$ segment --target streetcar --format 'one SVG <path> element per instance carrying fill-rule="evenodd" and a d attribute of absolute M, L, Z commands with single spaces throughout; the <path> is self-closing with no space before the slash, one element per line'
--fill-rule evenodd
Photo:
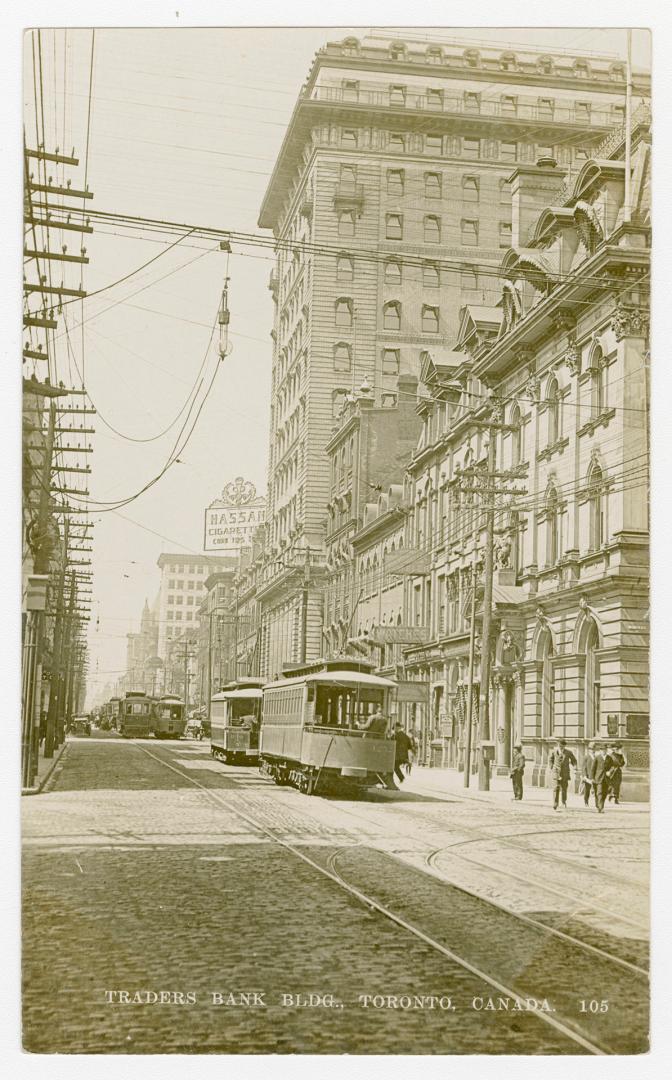
<path fill-rule="evenodd" d="M 118 725 L 118 730 L 123 737 L 147 737 L 151 734 L 153 721 L 152 710 L 153 701 L 145 692 L 129 691 L 120 702 Z"/>
<path fill-rule="evenodd" d="M 186 726 L 185 705 L 179 697 L 172 695 L 165 695 L 152 701 L 152 728 L 154 735 L 157 739 L 177 739 L 183 736 Z"/>
<path fill-rule="evenodd" d="M 388 734 L 390 719 L 396 700 L 396 685 L 393 681 L 373 674 L 373 664 L 350 658 L 321 660 L 286 669 L 283 678 L 264 686 L 259 756 L 261 772 L 279 784 L 289 784 L 308 794 L 355 787 L 362 789 L 386 782 L 394 767 L 395 742 Z M 373 716 L 383 712 L 383 731 L 365 730 Z"/>
<path fill-rule="evenodd" d="M 263 679 L 241 678 L 223 686 L 221 691 L 211 698 L 211 755 L 225 763 L 237 763 L 258 764 L 259 739 L 263 691 Z"/>
<path fill-rule="evenodd" d="M 101 707 L 101 727 L 105 730 L 119 730 L 119 720 L 121 704 L 121 699 L 117 697 L 113 697 Z"/>

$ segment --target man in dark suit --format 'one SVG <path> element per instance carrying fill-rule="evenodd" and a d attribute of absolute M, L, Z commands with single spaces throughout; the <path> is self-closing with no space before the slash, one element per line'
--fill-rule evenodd
<path fill-rule="evenodd" d="M 595 795 L 595 803 L 599 813 L 604 812 L 604 806 L 609 784 L 608 774 L 613 766 L 613 762 L 604 745 L 598 745 L 592 764 L 591 774 L 591 778 Z"/>
<path fill-rule="evenodd" d="M 609 748 L 609 756 L 612 760 L 612 764 L 608 778 L 608 799 L 616 804 L 619 804 L 621 786 L 622 782 L 622 770 L 626 763 L 625 756 L 622 751 L 622 743 L 612 743 Z"/>
<path fill-rule="evenodd" d="M 592 770 L 596 747 L 595 743 L 591 742 L 586 750 L 583 761 L 582 778 L 582 790 L 584 801 L 584 805 L 588 808 L 592 786 Z"/>
<path fill-rule="evenodd" d="M 516 744 L 513 751 L 510 775 L 512 782 L 515 801 L 521 801 L 523 797 L 523 780 L 526 761 L 521 744 Z"/>
<path fill-rule="evenodd" d="M 566 740 L 562 738 L 557 738 L 555 746 L 549 757 L 549 765 L 553 787 L 553 810 L 559 809 L 559 802 L 562 801 L 562 806 L 565 810 L 567 806 L 567 792 L 570 775 L 570 766 L 577 767 L 577 761 L 572 751 L 567 749 Z"/>

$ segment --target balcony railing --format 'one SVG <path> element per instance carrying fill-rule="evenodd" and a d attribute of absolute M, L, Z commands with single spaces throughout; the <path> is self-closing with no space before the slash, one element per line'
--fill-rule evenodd
<path fill-rule="evenodd" d="M 445 95 L 440 98 L 423 94 L 406 93 L 404 100 L 391 99 L 389 91 L 359 90 L 356 94 L 342 87 L 314 86 L 309 99 L 369 108 L 373 107 L 394 108 L 400 110 L 418 110 L 430 113 L 501 119 L 506 121 L 519 120 L 541 123 L 568 124 L 590 127 L 608 127 L 614 124 L 613 114 L 608 110 L 592 108 L 585 112 L 572 106 L 567 107 L 556 105 L 552 108 L 538 103 L 536 99 L 518 97 L 515 103 L 483 98 L 477 101 Z"/>

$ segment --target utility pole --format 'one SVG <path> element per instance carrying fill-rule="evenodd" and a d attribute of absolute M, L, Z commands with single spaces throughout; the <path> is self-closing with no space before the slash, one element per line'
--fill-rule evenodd
<path fill-rule="evenodd" d="M 474 534 L 474 546 L 472 572 L 472 587 L 470 621 L 469 657 L 468 666 L 468 691 L 465 740 L 465 757 L 463 783 L 466 789 L 470 784 L 473 712 L 473 693 L 475 662 L 476 595 L 477 591 L 477 549 L 476 542 L 477 534 Z"/>
<path fill-rule="evenodd" d="M 479 689 L 479 740 L 481 751 L 479 759 L 479 790 L 489 790 L 490 768 L 485 752 L 484 744 L 490 740 L 489 696 L 490 670 L 490 639 L 491 629 L 494 562 L 494 478 L 496 462 L 495 432 L 491 426 L 489 434 L 486 487 L 485 492 L 486 504 L 485 527 L 484 575 L 483 605 L 481 639 L 481 659 Z"/>

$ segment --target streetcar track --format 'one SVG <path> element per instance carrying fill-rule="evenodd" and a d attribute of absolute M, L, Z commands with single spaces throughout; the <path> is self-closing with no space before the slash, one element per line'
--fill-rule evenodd
<path fill-rule="evenodd" d="M 524 998 L 511 988 L 502 983 L 451 950 L 371 896 L 346 881 L 333 869 L 321 865 L 294 845 L 276 834 L 274 829 L 258 821 L 226 798 L 143 746 L 135 744 L 139 750 L 196 787 L 211 801 L 237 815 L 255 830 L 294 855 L 319 873 L 333 882 L 371 910 L 375 910 L 384 917 L 415 937 L 500 993 L 516 1002 L 519 1008 L 524 1009 Z M 551 1014 L 535 1010 L 531 1013 L 535 1018 L 558 1031 L 570 1041 L 580 1045 L 591 1054 L 599 1056 L 608 1055 L 611 1051 L 588 1039 L 573 1027 L 569 1021 L 557 1019 Z M 506 911 L 509 916 L 518 918 L 517 914 Z M 480 897 L 475 897 L 480 902 L 488 903 Z M 545 933 L 550 928 L 543 926 Z"/>
<path fill-rule="evenodd" d="M 469 857 L 453 849 L 461 845 L 458 843 L 454 845 L 448 845 L 443 849 L 455 857 L 489 872 L 512 878 L 526 885 L 533 884 L 539 890 L 559 896 L 564 900 L 576 903 L 576 911 L 590 911 L 607 915 L 612 918 L 625 923 L 644 934 L 648 934 L 648 927 L 621 914 L 592 903 L 586 903 L 585 895 L 570 894 L 533 878 L 518 875 L 511 871 L 491 865 Z M 340 810 L 372 825 L 371 819 L 339 803 Z M 404 830 L 404 834 L 407 838 L 419 840 L 424 843 L 425 841 L 415 833 Z M 480 842 L 491 841 L 499 841 L 499 837 L 482 835 Z M 469 831 L 470 827 L 460 824 L 460 828 Z M 577 865 L 576 869 L 584 871 L 588 869 Z M 537 854 L 534 850 L 529 854 Z M 489 898 L 483 898 L 487 903 Z M 473 895 L 481 896 L 475 893 Z"/>

